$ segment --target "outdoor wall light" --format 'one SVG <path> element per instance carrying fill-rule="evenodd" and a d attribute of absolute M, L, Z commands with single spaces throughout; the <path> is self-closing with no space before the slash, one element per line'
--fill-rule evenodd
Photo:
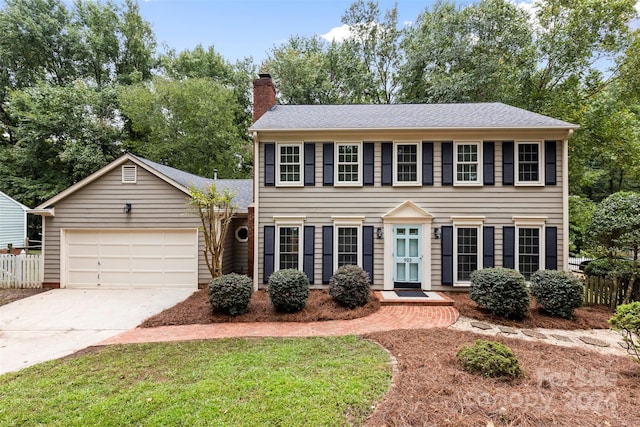
<path fill-rule="evenodd" d="M 130 203 L 125 203 L 123 210 L 123 213 L 128 214 L 131 212 L 132 208 L 132 204 Z"/>
<path fill-rule="evenodd" d="M 440 239 L 441 233 L 441 229 L 439 228 L 434 228 L 434 236 L 436 240 Z"/>
<path fill-rule="evenodd" d="M 377 239 L 382 239 L 383 235 L 383 231 L 382 227 L 377 227 L 376 232 Z"/>

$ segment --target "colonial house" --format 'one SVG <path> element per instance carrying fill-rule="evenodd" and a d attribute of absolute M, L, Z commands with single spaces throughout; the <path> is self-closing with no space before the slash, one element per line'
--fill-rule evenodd
<path fill-rule="evenodd" d="M 568 255 L 568 139 L 579 126 L 500 103 L 376 105 L 276 105 L 276 90 L 269 75 L 262 75 L 254 81 L 254 123 L 250 129 L 254 143 L 254 156 L 253 275 L 256 286 L 263 286 L 274 271 L 291 267 L 305 272 L 314 287 L 323 287 L 340 265 L 357 264 L 370 274 L 373 289 L 418 288 L 426 290 L 446 290 L 468 286 L 471 272 L 484 267 L 513 267 L 527 277 L 539 269 L 567 269 Z"/>

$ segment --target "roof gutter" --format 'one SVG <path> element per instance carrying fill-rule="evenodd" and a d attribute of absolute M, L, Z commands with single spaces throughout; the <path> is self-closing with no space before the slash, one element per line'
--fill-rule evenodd
<path fill-rule="evenodd" d="M 548 126 L 540 127 L 524 126 L 502 127 L 398 127 L 376 128 L 369 127 L 351 128 L 278 128 L 248 129 L 255 135 L 261 132 L 309 132 L 314 131 L 318 132 L 335 131 L 423 131 L 464 131 L 487 130 L 536 130 L 540 131 L 549 130 L 563 130 L 572 131 L 580 128 L 579 124 L 571 126 Z"/>

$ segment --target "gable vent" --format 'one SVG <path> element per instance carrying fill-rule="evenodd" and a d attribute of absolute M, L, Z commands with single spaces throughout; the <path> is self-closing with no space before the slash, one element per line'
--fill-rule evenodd
<path fill-rule="evenodd" d="M 122 182 L 125 183 L 136 183 L 137 181 L 137 166 L 133 165 L 125 165 L 127 166 L 122 166 Z"/>

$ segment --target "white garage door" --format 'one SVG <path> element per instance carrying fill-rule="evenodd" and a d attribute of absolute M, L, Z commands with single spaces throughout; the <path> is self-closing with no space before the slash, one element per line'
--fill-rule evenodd
<path fill-rule="evenodd" d="M 63 287 L 72 288 L 139 288 L 162 287 L 198 287 L 197 230 L 193 229 L 155 230 L 135 229 L 133 230 L 65 230 L 62 258 Z"/>

